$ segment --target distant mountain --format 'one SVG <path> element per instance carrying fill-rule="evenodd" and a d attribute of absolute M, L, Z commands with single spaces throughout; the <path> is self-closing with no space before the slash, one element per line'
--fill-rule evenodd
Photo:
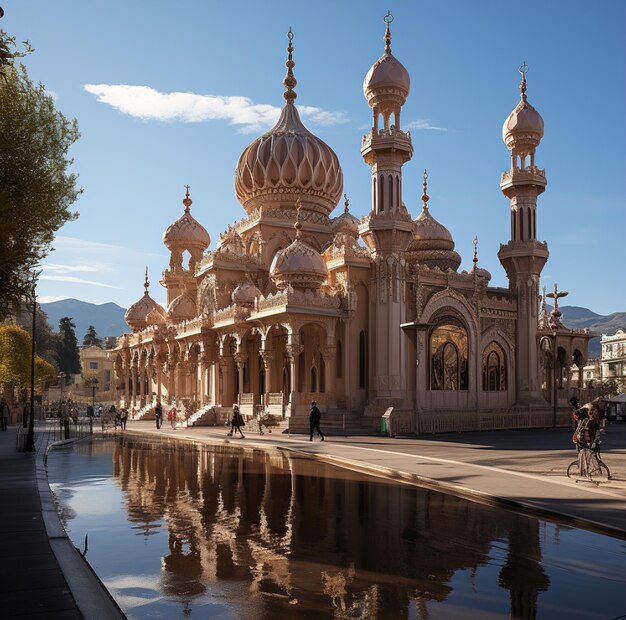
<path fill-rule="evenodd" d="M 560 306 L 559 308 L 563 314 L 562 321 L 567 327 L 574 328 L 587 328 L 591 331 L 599 334 L 599 336 L 590 340 L 588 358 L 599 358 L 601 353 L 600 348 L 600 336 L 602 333 L 612 335 L 619 329 L 626 329 L 626 312 L 617 312 L 605 316 L 597 314 L 586 308 L 574 306 Z"/>
<path fill-rule="evenodd" d="M 128 327 L 124 320 L 125 309 L 112 302 L 98 305 L 73 299 L 66 299 L 49 303 L 42 303 L 41 307 L 48 316 L 48 320 L 53 330 L 57 331 L 60 319 L 67 316 L 71 317 L 76 326 L 76 335 L 80 346 L 90 324 L 94 326 L 99 337 L 112 336 L 118 336 L 128 331 Z"/>

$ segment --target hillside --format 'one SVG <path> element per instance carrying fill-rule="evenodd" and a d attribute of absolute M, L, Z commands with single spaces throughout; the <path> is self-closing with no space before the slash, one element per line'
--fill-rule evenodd
<path fill-rule="evenodd" d="M 76 326 L 76 335 L 80 345 L 90 324 L 96 328 L 97 335 L 101 337 L 110 336 L 118 336 L 129 330 L 124 320 L 125 309 L 112 302 L 98 305 L 73 299 L 66 299 L 55 302 L 41 304 L 41 308 L 46 312 L 51 327 L 56 331 L 59 325 L 59 320 L 63 317 L 68 316 L 72 318 Z"/>
<path fill-rule="evenodd" d="M 626 312 L 617 312 L 605 316 L 597 314 L 586 308 L 574 306 L 560 306 L 559 308 L 563 314 L 562 320 L 567 327 L 576 328 L 588 328 L 590 331 L 598 333 L 598 337 L 591 339 L 589 346 L 589 358 L 595 358 L 600 357 L 600 338 L 601 334 L 613 334 L 619 329 L 626 329 Z"/>

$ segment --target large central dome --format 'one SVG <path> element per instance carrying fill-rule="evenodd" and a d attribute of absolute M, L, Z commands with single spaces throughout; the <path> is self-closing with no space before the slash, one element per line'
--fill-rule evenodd
<path fill-rule="evenodd" d="M 343 187 L 343 175 L 337 156 L 328 145 L 309 131 L 301 121 L 295 103 L 296 93 L 292 90 L 296 83 L 293 73 L 292 47 L 291 43 L 292 35 L 290 30 L 287 64 L 288 72 L 283 82 L 287 89 L 283 96 L 286 102 L 277 124 L 269 131 L 256 139 L 242 153 L 235 171 L 235 189 L 238 200 L 249 213 L 259 206 L 274 203 L 284 207 L 293 205 L 299 196 L 304 206 L 328 214 L 334 209 L 340 199 Z"/>

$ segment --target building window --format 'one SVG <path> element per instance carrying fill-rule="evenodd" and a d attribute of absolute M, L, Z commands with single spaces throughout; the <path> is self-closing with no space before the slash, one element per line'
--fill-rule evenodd
<path fill-rule="evenodd" d="M 92 370 L 97 370 L 98 368 L 98 364 L 99 363 L 91 361 L 93 362 L 89 362 L 89 369 Z"/>
<path fill-rule="evenodd" d="M 109 370 L 105 370 L 105 381 L 106 383 L 110 383 L 111 379 L 111 371 Z"/>
<path fill-rule="evenodd" d="M 483 390 L 488 391 L 505 391 L 507 388 L 506 363 L 506 358 L 503 349 L 495 342 L 491 342 L 485 349 L 483 355 Z"/>
<path fill-rule="evenodd" d="M 341 378 L 343 374 L 343 356 L 342 345 L 341 340 L 338 340 L 336 350 L 336 377 Z"/>
<path fill-rule="evenodd" d="M 469 381 L 468 376 L 468 338 L 466 329 L 459 320 L 451 317 L 444 317 L 432 331 L 429 342 L 430 348 L 430 390 L 467 390 Z"/>

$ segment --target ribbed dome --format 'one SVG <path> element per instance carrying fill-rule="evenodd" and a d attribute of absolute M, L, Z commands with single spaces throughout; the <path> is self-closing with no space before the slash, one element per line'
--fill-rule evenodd
<path fill-rule="evenodd" d="M 144 328 L 148 325 L 147 319 L 148 315 L 156 313 L 165 319 L 165 310 L 149 296 L 148 289 L 149 287 L 147 269 L 146 270 L 145 281 L 144 285 L 145 291 L 142 297 L 128 308 L 125 314 L 125 321 L 133 331 L 138 331 Z"/>
<path fill-rule="evenodd" d="M 194 299 L 186 292 L 184 292 L 174 299 L 170 304 L 168 308 L 167 315 L 168 318 L 175 321 L 186 320 L 190 320 L 196 316 L 196 305 Z"/>
<path fill-rule="evenodd" d="M 523 76 L 520 87 L 521 93 L 521 99 L 515 108 L 507 118 L 503 124 L 502 133 L 503 140 L 508 148 L 512 148 L 515 143 L 528 143 L 535 146 L 539 144 L 544 134 L 544 122 L 541 116 L 535 108 L 527 102 L 526 89 L 525 70 L 519 69 Z"/>
<path fill-rule="evenodd" d="M 407 248 L 407 259 L 432 267 L 436 266 L 444 270 L 451 269 L 456 271 L 461 263 L 461 256 L 454 250 L 455 244 L 449 230 L 439 222 L 430 214 L 428 206 L 429 197 L 427 193 L 427 174 L 424 170 L 424 192 L 422 197 L 423 205 L 422 211 L 414 221 L 415 225 L 413 237 Z"/>
<path fill-rule="evenodd" d="M 355 238 L 358 238 L 358 228 L 361 221 L 349 212 L 349 203 L 348 198 L 344 195 L 345 201 L 344 212 L 332 221 L 332 234 L 343 233 Z"/>
<path fill-rule="evenodd" d="M 277 252 L 270 267 L 270 275 L 277 286 L 281 288 L 289 286 L 300 288 L 319 288 L 327 276 L 326 266 L 319 252 L 301 240 L 301 225 L 297 220 L 296 225 L 296 239 L 284 249 Z"/>
<path fill-rule="evenodd" d="M 287 74 L 283 82 L 287 89 L 283 95 L 286 102 L 277 124 L 269 131 L 252 142 L 242 153 L 235 171 L 235 189 L 238 200 L 248 212 L 263 204 L 274 202 L 294 204 L 299 195 L 307 205 L 328 214 L 334 209 L 341 195 L 343 184 L 343 175 L 337 156 L 328 145 L 309 131 L 302 123 L 295 105 L 296 94 L 293 89 L 297 82 L 292 70 L 295 64 L 292 58 L 292 44 L 293 34 L 289 31 Z"/>
<path fill-rule="evenodd" d="M 190 207 L 192 203 L 188 192 L 183 202 L 186 210 L 182 216 L 168 227 L 163 234 L 163 241 L 167 248 L 171 250 L 186 250 L 199 249 L 203 251 L 210 245 L 210 236 L 204 227 L 190 215 Z"/>
<path fill-rule="evenodd" d="M 363 91 L 370 107 L 379 106 L 387 101 L 393 102 L 402 106 L 410 93 L 410 77 L 408 72 L 401 62 L 395 58 L 391 52 L 391 37 L 389 25 L 393 19 L 389 12 L 386 17 L 385 48 L 384 54 L 378 59 L 366 74 L 363 84 Z"/>
<path fill-rule="evenodd" d="M 232 294 L 232 301 L 236 304 L 243 305 L 254 304 L 256 298 L 262 296 L 260 290 L 251 282 L 244 282 L 235 288 Z"/>
<path fill-rule="evenodd" d="M 165 311 L 161 308 L 153 308 L 146 316 L 145 320 L 147 326 L 153 326 L 162 325 L 166 323 Z"/>

